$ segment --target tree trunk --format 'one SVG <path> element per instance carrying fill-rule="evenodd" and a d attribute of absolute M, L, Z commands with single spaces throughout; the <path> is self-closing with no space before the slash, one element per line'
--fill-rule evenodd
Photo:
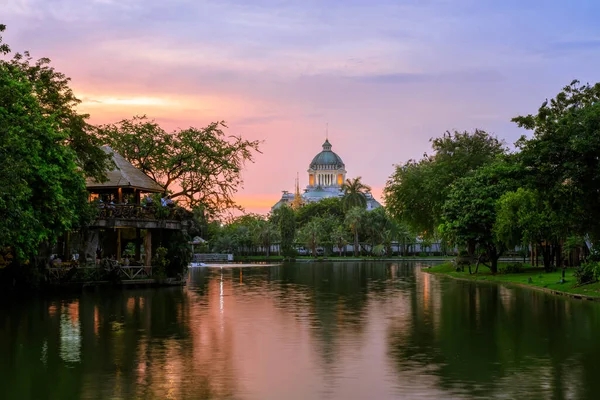
<path fill-rule="evenodd" d="M 493 246 L 488 249 L 488 252 L 490 260 L 490 267 L 491 273 L 495 275 L 497 273 L 498 269 L 498 261 L 503 251 L 498 251 L 496 247 L 497 246 Z"/>
<path fill-rule="evenodd" d="M 544 268 L 545 272 L 550 272 L 551 266 L 551 249 L 549 245 L 546 244 L 542 246 L 542 251 Z"/>
<path fill-rule="evenodd" d="M 354 233 L 354 256 L 357 257 L 358 257 L 358 230 L 356 229 Z"/>

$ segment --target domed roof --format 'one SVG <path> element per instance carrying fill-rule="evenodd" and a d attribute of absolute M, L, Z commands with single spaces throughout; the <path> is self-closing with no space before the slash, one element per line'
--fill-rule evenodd
<path fill-rule="evenodd" d="M 338 190 L 338 192 L 334 191 L 324 190 L 320 187 L 315 188 L 317 189 L 310 190 L 305 192 L 302 196 L 305 199 L 311 201 L 320 200 L 326 198 L 335 197 L 339 197 L 340 193 Z"/>
<path fill-rule="evenodd" d="M 336 153 L 331 150 L 331 144 L 327 139 L 322 146 L 323 150 L 315 156 L 310 164 L 310 168 L 314 168 L 317 166 L 328 166 L 333 167 L 332 169 L 344 168 L 344 164 L 342 160 Z"/>

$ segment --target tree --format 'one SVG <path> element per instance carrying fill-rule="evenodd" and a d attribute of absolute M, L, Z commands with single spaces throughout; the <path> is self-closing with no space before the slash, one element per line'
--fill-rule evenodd
<path fill-rule="evenodd" d="M 301 241 L 306 244 L 307 247 L 311 249 L 313 257 L 317 257 L 317 247 L 320 243 L 323 228 L 321 222 L 321 218 L 313 218 L 299 231 L 298 235 Z"/>
<path fill-rule="evenodd" d="M 359 207 L 366 208 L 367 204 L 366 193 L 371 191 L 371 188 L 361 182 L 361 176 L 353 179 L 347 179 L 346 182 L 342 185 L 341 189 L 344 193 L 344 196 L 342 200 L 343 206 L 346 211 L 354 207 Z"/>
<path fill-rule="evenodd" d="M 598 157 L 600 150 L 600 83 L 593 85 L 580 85 L 579 81 L 574 80 L 552 99 L 544 101 L 535 115 L 518 116 L 512 119 L 518 126 L 533 131 L 533 137 L 528 139 L 524 136 L 516 143 L 521 150 L 519 155 L 524 165 L 530 173 L 531 185 L 546 199 L 554 212 L 565 217 L 570 215 L 570 224 L 563 227 L 565 236 L 571 227 L 580 236 L 591 234 L 595 240 L 600 239 L 600 198 L 597 194 L 600 190 L 600 161 Z"/>
<path fill-rule="evenodd" d="M 389 242 L 389 246 L 391 249 L 391 241 L 394 233 L 395 225 L 383 206 L 365 213 L 363 223 L 361 227 L 361 232 L 364 242 L 368 242 L 372 250 L 377 244 L 384 244 L 386 232 L 387 232 Z"/>
<path fill-rule="evenodd" d="M 315 217 L 331 217 L 336 219 L 339 223 L 343 223 L 344 211 L 341 198 L 333 197 L 331 198 L 326 198 L 316 202 L 311 202 L 303 206 L 296 211 L 297 215 L 297 223 L 299 227 L 303 227 L 309 220 Z"/>
<path fill-rule="evenodd" d="M 353 247 L 355 257 L 359 256 L 359 231 L 362 225 L 366 211 L 362 207 L 358 206 L 356 207 L 350 208 L 346 214 L 345 221 L 346 225 L 348 225 L 352 233 L 354 238 L 354 242 Z"/>
<path fill-rule="evenodd" d="M 40 107 L 38 112 L 45 118 L 53 118 L 54 128 L 61 136 L 59 143 L 70 148 L 76 154 L 75 161 L 86 177 L 92 177 L 99 181 L 104 181 L 107 168 L 112 162 L 110 158 L 100 147 L 100 143 L 94 134 L 95 127 L 87 123 L 90 115 L 77 113 L 76 107 L 81 103 L 69 86 L 70 79 L 50 66 L 51 60 L 43 57 L 35 62 L 29 52 L 16 53 L 12 59 L 8 61 L 0 60 L 1 64 L 10 69 L 23 73 L 20 79 L 27 80 L 31 86 L 30 90 L 35 96 Z M 3 49 L 0 53 L 8 54 L 10 50 L 7 45 L 2 45 Z M 5 30 L 5 25 L 0 25 L 0 33 Z M 0 35 L 0 45 L 2 40 Z"/>
<path fill-rule="evenodd" d="M 520 188 L 515 191 L 507 192 L 499 199 L 497 204 L 496 221 L 494 229 L 497 240 L 510 247 L 532 243 L 542 248 L 542 254 L 545 271 L 550 271 L 554 258 L 557 257 L 560 265 L 561 251 L 561 243 L 566 237 L 563 228 L 564 223 L 559 216 L 552 209 L 549 203 L 537 190 Z"/>
<path fill-rule="evenodd" d="M 495 274 L 497 270 L 497 263 L 505 248 L 504 243 L 498 240 L 494 232 L 494 225 L 496 221 L 496 205 L 499 198 L 506 193 L 517 188 L 519 184 L 520 169 L 516 164 L 509 161 L 502 161 L 482 168 L 467 176 L 456 181 L 452 187 L 448 198 L 443 207 L 443 221 L 439 229 L 445 237 L 457 244 L 467 246 L 470 255 L 473 256 L 479 249 L 483 250 L 482 254 L 489 259 L 491 272 Z M 478 257 L 477 268 L 482 257 Z"/>
<path fill-rule="evenodd" d="M 41 242 L 53 242 L 57 236 L 83 221 L 89 214 L 85 181 L 77 163 L 77 154 L 73 148 L 64 144 L 70 138 L 58 119 L 47 109 L 48 105 L 40 95 L 44 82 L 32 82 L 32 77 L 18 63 L 0 61 L 0 165 L 0 248 L 9 247 L 18 262 L 32 261 Z M 5 53 L 9 50 L 0 37 L 0 50 Z M 5 29 L 0 24 L 0 33 Z"/>
<path fill-rule="evenodd" d="M 118 123 L 100 127 L 98 133 L 102 141 L 110 146 L 134 165 L 160 184 L 166 192 L 172 192 L 171 197 L 177 198 L 191 206 L 201 205 L 209 215 L 215 216 L 229 209 L 236 207 L 233 197 L 242 183 L 241 171 L 246 162 L 253 162 L 255 152 L 259 152 L 259 141 L 244 140 L 241 136 L 227 135 L 223 129 L 227 127 L 224 122 L 214 122 L 203 128 L 193 127 L 167 132 L 154 121 L 144 116 L 137 116 L 129 120 L 123 120 Z"/>
<path fill-rule="evenodd" d="M 468 175 L 482 166 L 492 163 L 498 156 L 504 154 L 506 150 L 504 143 L 481 129 L 473 132 L 446 132 L 442 137 L 431 140 L 434 155 L 425 155 L 420 161 L 410 160 L 404 164 L 396 166 L 394 174 L 389 178 L 384 191 L 386 206 L 394 219 L 407 223 L 412 230 L 423 236 L 433 236 L 442 219 L 442 209 L 450 191 L 451 186 L 456 180 Z"/>
<path fill-rule="evenodd" d="M 260 219 L 262 220 L 257 220 L 252 229 L 256 244 L 257 243 L 265 249 L 267 258 L 270 256 L 270 248 L 272 244 L 276 238 L 278 233 L 276 228 L 271 221 Z"/>
<path fill-rule="evenodd" d="M 295 254 L 294 244 L 296 235 L 296 219 L 295 212 L 288 205 L 283 205 L 275 210 L 270 218 L 279 230 L 280 244 L 283 255 L 287 258 L 293 258 Z"/>
<path fill-rule="evenodd" d="M 346 229 L 341 225 L 338 225 L 334 230 L 331 235 L 331 240 L 335 245 L 338 249 L 340 258 L 342 256 L 342 252 L 344 248 L 347 244 L 348 242 Z"/>

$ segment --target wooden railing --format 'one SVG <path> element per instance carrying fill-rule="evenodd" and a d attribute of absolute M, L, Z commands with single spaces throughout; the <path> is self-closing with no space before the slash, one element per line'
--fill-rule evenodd
<path fill-rule="evenodd" d="M 98 206 L 98 219 L 135 219 L 160 220 L 164 219 L 171 220 L 182 220 L 185 215 L 185 210 L 179 207 L 147 206 L 143 206 L 135 204 L 105 204 Z"/>
<path fill-rule="evenodd" d="M 115 271 L 121 279 L 130 280 L 139 279 L 143 277 L 148 278 L 152 278 L 152 266 L 137 265 L 133 266 L 129 265 L 127 266 L 119 264 L 115 261 L 111 265 L 106 267 L 100 266 L 79 266 L 75 263 L 69 262 L 65 262 L 53 265 L 47 269 L 50 279 L 55 280 L 62 280 L 67 274 L 75 268 L 79 270 L 91 270 L 95 269 L 99 270 L 102 269 L 108 272 L 111 271 Z"/>

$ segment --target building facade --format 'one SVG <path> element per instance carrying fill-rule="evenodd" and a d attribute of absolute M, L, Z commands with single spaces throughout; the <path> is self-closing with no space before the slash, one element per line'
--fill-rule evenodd
<path fill-rule="evenodd" d="M 295 206 L 302 204 L 319 201 L 326 198 L 336 197 L 341 198 L 344 194 L 342 190 L 342 186 L 346 180 L 346 171 L 344 162 L 339 155 L 332 151 L 332 146 L 327 139 L 322 146 L 322 151 L 317 154 L 312 160 L 309 165 L 308 171 L 308 184 L 304 190 L 304 193 L 300 194 L 298 180 L 296 183 L 296 189 L 295 193 L 284 191 L 280 200 L 272 207 L 271 212 L 284 204 Z M 373 197 L 371 193 L 366 193 L 367 203 L 367 211 L 382 206 Z"/>

